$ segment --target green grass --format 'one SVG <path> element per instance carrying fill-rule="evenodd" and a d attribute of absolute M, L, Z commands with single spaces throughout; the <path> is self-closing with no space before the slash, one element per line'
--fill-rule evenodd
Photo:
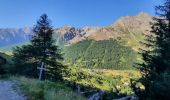
<path fill-rule="evenodd" d="M 72 91 L 71 89 L 62 83 L 56 83 L 45 80 L 46 81 L 40 81 L 36 79 L 32 79 L 24 77 L 10 77 L 9 79 L 13 81 L 19 85 L 21 89 L 21 90 L 28 98 L 28 100 L 85 100 L 85 98 Z"/>

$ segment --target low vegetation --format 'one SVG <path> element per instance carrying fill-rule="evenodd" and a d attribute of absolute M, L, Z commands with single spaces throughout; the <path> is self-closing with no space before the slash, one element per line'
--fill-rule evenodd
<path fill-rule="evenodd" d="M 95 90 L 101 90 L 105 91 L 104 100 L 109 100 L 120 97 L 127 95 L 129 95 L 133 94 L 133 91 L 131 87 L 131 80 L 135 80 L 140 78 L 140 76 L 141 76 L 139 72 L 134 70 L 117 70 L 95 69 L 91 69 L 75 67 L 71 67 L 69 70 L 69 71 L 70 72 L 66 78 L 64 79 L 74 83 L 75 84 L 81 86 L 81 91 L 83 92 L 87 92 L 88 95 L 88 91 Z M 143 86 L 139 84 L 140 88 L 141 87 Z"/>
<path fill-rule="evenodd" d="M 62 83 L 53 82 L 47 81 L 49 80 L 41 81 L 40 81 L 36 79 L 32 79 L 24 77 L 10 77 L 9 79 L 16 83 L 16 84 L 20 86 L 21 91 L 25 94 L 28 100 L 86 100 L 85 97 L 82 96 L 73 91 L 72 89 Z"/>

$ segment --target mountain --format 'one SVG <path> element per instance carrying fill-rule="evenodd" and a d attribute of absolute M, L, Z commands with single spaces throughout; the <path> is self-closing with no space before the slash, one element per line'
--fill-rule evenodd
<path fill-rule="evenodd" d="M 122 17 L 118 20 L 112 25 L 104 27 L 89 27 L 77 28 L 69 26 L 65 26 L 61 28 L 59 28 L 55 30 L 56 34 L 58 34 L 65 42 L 65 44 L 71 44 L 76 43 L 83 40 L 88 39 L 93 39 L 97 41 L 102 40 L 108 40 L 111 38 L 116 39 L 122 42 L 136 50 L 139 46 L 139 41 L 143 41 L 144 39 L 144 35 L 142 34 L 150 34 L 151 27 L 150 23 L 153 22 L 153 17 L 146 13 L 142 12 L 135 16 L 128 16 Z"/>
<path fill-rule="evenodd" d="M 98 41 L 101 40 L 108 40 L 111 38 L 116 39 L 135 49 L 139 46 L 138 42 L 142 40 L 143 40 L 144 37 L 143 34 L 150 34 L 150 28 L 151 30 L 150 22 L 153 22 L 152 18 L 153 17 L 148 14 L 143 12 L 135 16 L 128 16 L 122 17 L 118 20 L 112 25 L 104 27 L 94 27 L 86 26 L 88 27 L 77 28 L 70 26 L 65 26 L 60 28 L 56 28 L 54 31 L 55 33 L 53 37 L 56 39 L 57 43 L 58 44 L 62 46 L 65 45 L 73 44 L 86 39 L 93 39 Z M 32 33 L 32 32 L 31 28 L 27 27 L 28 28 L 12 28 L 0 29 L 0 46 L 1 48 L 5 48 L 9 46 L 20 44 L 29 40 L 29 38 Z"/>
<path fill-rule="evenodd" d="M 111 27 L 114 31 L 114 32 L 119 34 L 120 36 L 118 38 L 119 40 L 124 41 L 127 45 L 132 47 L 134 49 L 138 49 L 140 45 L 139 46 L 139 41 L 143 41 L 144 39 L 144 34 L 152 34 L 150 33 L 151 29 L 151 24 L 149 24 L 153 22 L 153 17 L 146 13 L 143 12 L 141 13 L 136 16 L 128 16 L 120 18 L 116 23 L 111 26 Z"/>
<path fill-rule="evenodd" d="M 29 35 L 33 34 L 32 33 L 31 28 L 27 27 L 25 28 L 8 28 L 0 29 L 0 47 L 6 46 L 19 43 L 24 42 L 29 40 Z"/>

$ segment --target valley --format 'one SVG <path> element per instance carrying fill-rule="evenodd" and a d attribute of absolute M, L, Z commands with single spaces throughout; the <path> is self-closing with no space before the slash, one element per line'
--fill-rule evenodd
<path fill-rule="evenodd" d="M 64 62 L 62 62 L 64 65 L 69 66 L 65 74 L 64 80 L 69 82 L 72 87 L 79 86 L 81 92 L 85 92 L 84 97 L 90 97 L 90 92 L 87 91 L 94 91 L 93 93 L 97 93 L 95 91 L 99 91 L 101 90 L 105 92 L 105 94 L 103 97 L 104 100 L 109 100 L 114 98 L 118 98 L 127 95 L 132 95 L 133 91 L 130 85 L 132 80 L 136 80 L 141 77 L 140 73 L 136 69 L 135 63 L 140 62 L 140 57 L 137 53 L 140 46 L 139 42 L 144 40 L 144 34 L 149 34 L 150 27 L 149 22 L 152 21 L 152 17 L 146 13 L 143 12 L 135 16 L 127 16 L 121 18 L 112 25 L 104 27 L 89 27 L 77 28 L 70 26 L 66 26 L 59 28 L 54 29 L 53 39 L 56 40 L 55 44 L 59 46 L 62 52 L 64 58 Z M 22 47 L 22 45 L 28 45 L 32 34 L 33 34 L 32 29 L 28 27 L 29 28 L 17 29 L 0 29 L 0 51 L 4 53 L 0 54 L 3 58 L 7 59 L 7 64 L 2 67 L 5 73 L 12 73 L 16 70 L 13 64 L 13 49 L 17 46 Z M 21 88 L 24 92 L 31 100 L 35 98 L 40 98 L 42 97 L 37 97 L 31 94 L 31 92 L 25 88 L 29 88 L 29 84 L 22 83 L 22 81 L 27 81 L 23 78 L 12 78 L 12 80 L 17 80 L 27 87 Z M 37 72 L 35 68 L 29 69 L 25 67 L 26 71 L 21 73 L 27 73 L 27 70 L 31 70 Z M 42 95 L 46 95 L 39 92 L 41 91 L 36 91 L 37 95 L 41 94 Z M 72 89 L 77 92 L 77 87 Z M 37 81 L 35 85 L 38 84 L 42 84 Z M 143 87 L 140 83 L 139 87 Z M 31 79 L 30 79 L 32 81 L 36 81 Z M 42 83 L 45 85 L 47 83 Z M 145 19 L 145 21 L 142 20 Z"/>
<path fill-rule="evenodd" d="M 66 26 L 59 28 L 55 28 L 52 38 L 56 40 L 55 45 L 58 45 L 63 55 L 64 60 L 62 64 L 68 67 L 63 74 L 66 82 L 63 87 L 71 86 L 73 91 L 85 92 L 80 100 L 84 100 L 84 98 L 88 98 L 97 91 L 104 91 L 105 95 L 103 97 L 104 100 L 109 100 L 122 97 L 128 95 L 133 95 L 133 91 L 131 87 L 131 80 L 138 80 L 141 76 L 140 72 L 137 69 L 136 63 L 140 62 L 141 57 L 138 53 L 138 48 L 141 46 L 139 42 L 144 40 L 144 34 L 150 34 L 151 27 L 149 22 L 152 22 L 152 16 L 143 12 L 135 16 L 130 16 L 122 17 L 112 25 L 104 27 L 87 27 L 77 28 L 70 26 Z M 37 71 L 36 64 L 31 65 L 31 68 L 28 62 L 26 65 L 19 66 L 19 64 L 16 69 L 15 62 L 13 59 L 13 49 L 17 47 L 22 48 L 27 48 L 27 46 L 24 47 L 23 45 L 29 45 L 30 43 L 31 36 L 33 33 L 32 28 L 28 28 L 18 29 L 0 29 L 0 51 L 4 53 L 0 54 L 3 58 L 7 59 L 7 64 L 1 66 L 5 73 L 20 74 L 22 75 L 38 77 Z M 42 83 L 42 82 L 32 79 L 14 77 L 12 80 L 18 80 L 21 84 L 21 90 L 27 95 L 30 100 L 34 100 L 34 97 L 41 99 L 43 95 L 47 98 L 48 97 L 46 94 L 41 94 L 42 90 L 46 92 L 52 90 L 43 90 L 36 85 L 42 84 L 46 87 L 46 85 L 51 88 L 46 81 Z M 39 91 L 32 90 L 28 90 L 31 84 L 35 85 L 32 87 L 39 89 Z M 35 82 L 36 83 L 26 83 L 23 81 L 28 80 Z M 32 91 L 38 94 L 38 96 L 31 94 Z M 137 85 L 141 88 L 143 88 L 143 85 L 139 84 Z M 79 95 L 74 94 L 77 98 L 81 98 Z M 19 57 L 26 56 L 23 54 L 17 56 Z M 57 98 L 58 94 L 51 97 Z M 67 98 L 62 100 L 68 100 L 69 97 L 65 97 Z M 35 73 L 27 73 L 30 71 Z M 24 50 L 19 52 L 26 52 Z M 18 69 L 24 70 L 22 72 Z M 72 97 L 72 94 L 68 95 Z M 79 91 L 77 86 L 79 86 Z M 70 94 L 70 89 L 68 91 Z M 93 91 L 92 93 L 88 91 Z M 53 87 L 53 83 L 51 83 Z M 145 19 L 145 21 L 142 20 Z"/>
<path fill-rule="evenodd" d="M 170 100 L 170 0 L 0 0 L 0 100 Z"/>

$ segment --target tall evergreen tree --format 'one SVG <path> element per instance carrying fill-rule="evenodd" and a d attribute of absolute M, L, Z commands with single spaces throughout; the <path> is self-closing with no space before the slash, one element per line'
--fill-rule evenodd
<path fill-rule="evenodd" d="M 136 93 L 139 97 L 139 99 L 144 100 L 168 100 L 170 97 L 170 80 L 169 82 L 170 74 L 170 0 L 166 0 L 164 4 L 156 7 L 156 10 L 159 17 L 154 18 L 154 23 L 152 23 L 152 30 L 150 35 L 146 35 L 146 42 L 143 42 L 145 48 L 140 49 L 143 58 L 143 62 L 144 63 L 140 64 L 140 70 L 142 74 L 142 78 L 138 81 L 140 82 L 144 85 L 145 89 L 135 88 L 134 89 Z"/>
<path fill-rule="evenodd" d="M 45 69 L 43 72 L 43 79 L 46 78 L 54 80 L 60 79 L 61 81 L 62 77 L 62 69 L 65 67 L 59 62 L 63 59 L 61 53 L 61 52 L 57 45 L 56 47 L 55 41 L 52 36 L 53 36 L 53 32 L 54 34 L 49 18 L 48 20 L 48 16 L 45 14 L 43 14 L 37 22 L 38 23 L 34 26 L 33 31 L 34 33 L 31 39 L 31 43 L 29 45 L 25 45 L 20 48 L 20 47 L 15 48 L 14 51 L 14 57 L 16 61 L 15 62 L 20 65 L 23 64 L 21 67 L 23 67 L 24 64 L 27 64 L 27 66 L 32 66 L 32 68 L 31 69 L 27 67 L 26 69 L 29 69 L 28 72 L 26 73 L 33 73 L 29 71 L 33 71 L 36 73 L 37 68 L 36 64 L 41 64 L 43 61 Z M 39 66 L 40 68 L 40 65 Z"/>

